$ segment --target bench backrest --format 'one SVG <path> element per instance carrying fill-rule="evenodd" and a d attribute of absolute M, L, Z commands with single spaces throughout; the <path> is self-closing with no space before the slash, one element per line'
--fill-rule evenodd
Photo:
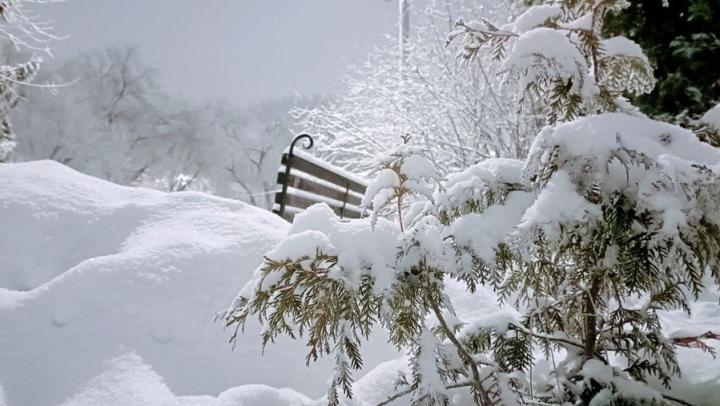
<path fill-rule="evenodd" d="M 293 220 L 295 214 L 316 203 L 325 202 L 342 218 L 359 218 L 363 212 L 359 207 L 363 195 L 367 187 L 367 182 L 358 177 L 302 151 L 294 150 L 295 143 L 303 139 L 309 140 L 304 148 L 310 148 L 314 144 L 310 135 L 302 134 L 294 139 L 288 151 L 283 154 L 281 164 L 277 178 L 277 183 L 282 186 L 275 196 L 274 212 L 289 221 Z"/>

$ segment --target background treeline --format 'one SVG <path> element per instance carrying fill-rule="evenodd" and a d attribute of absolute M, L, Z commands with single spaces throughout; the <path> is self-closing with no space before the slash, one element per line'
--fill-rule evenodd
<path fill-rule="evenodd" d="M 262 207 L 270 207 L 280 154 L 292 137 L 291 120 L 288 111 L 298 105 L 316 105 L 319 99 L 308 99 L 297 96 L 264 101 L 242 107 L 221 100 L 194 104 L 166 92 L 159 83 L 156 71 L 142 60 L 136 47 L 121 47 L 97 50 L 79 55 L 66 62 L 44 67 L 36 77 L 35 83 L 51 83 L 53 88 L 21 87 L 22 101 L 15 106 L 12 117 L 17 146 L 13 154 L 14 160 L 52 159 L 85 173 L 122 184 L 150 187 L 166 191 L 201 190 L 220 195 L 244 200 Z"/>

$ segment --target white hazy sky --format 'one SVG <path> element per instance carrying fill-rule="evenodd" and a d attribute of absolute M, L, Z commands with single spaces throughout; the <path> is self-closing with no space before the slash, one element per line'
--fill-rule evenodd
<path fill-rule="evenodd" d="M 302 94 L 333 93 L 342 89 L 338 79 L 347 63 L 360 63 L 372 47 L 383 42 L 383 34 L 395 34 L 397 13 L 397 0 L 68 0 L 63 3 L 47 4 L 38 9 L 42 16 L 54 21 L 55 33 L 69 37 L 55 46 L 56 58 L 61 59 L 75 53 L 109 45 L 138 45 L 143 57 L 159 70 L 160 78 L 167 89 L 193 99 L 225 98 L 233 102 L 244 103 L 291 94 L 295 90 Z"/>

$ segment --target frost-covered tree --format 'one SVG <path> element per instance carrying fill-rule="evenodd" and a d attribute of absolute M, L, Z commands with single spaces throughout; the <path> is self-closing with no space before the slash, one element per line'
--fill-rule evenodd
<path fill-rule="evenodd" d="M 409 373 L 398 376 L 398 393 L 390 394 L 386 403 L 407 395 L 413 405 L 450 404 L 512 405 L 523 404 L 683 404 L 670 387 L 681 372 L 675 346 L 688 346 L 712 352 L 704 340 L 720 338 L 716 332 L 681 334 L 663 330 L 661 321 L 663 310 L 689 311 L 693 300 L 709 285 L 720 286 L 720 150 L 698 140 L 692 132 L 641 116 L 622 96 L 650 91 L 654 80 L 648 62 L 637 45 L 624 37 L 601 38 L 603 18 L 610 10 L 621 10 L 625 2 L 568 0 L 532 7 L 504 27 L 487 20 L 460 21 L 452 37 L 460 40 L 469 59 L 486 46 L 491 47 L 523 91 L 549 101 L 548 125 L 536 137 L 525 160 L 490 158 L 446 178 L 431 199 L 419 199 L 403 217 L 404 227 L 388 218 L 342 221 L 325 205 L 316 205 L 296 217 L 289 237 L 274 249 L 225 314 L 226 323 L 240 328 L 250 316 L 263 322 L 263 345 L 283 334 L 308 340 L 308 362 L 328 353 L 336 360 L 328 403 L 340 404 L 340 392 L 352 396 L 351 371 L 362 366 L 361 344 L 376 327 L 388 330 L 390 342 L 409 351 Z M 401 165 L 397 159 L 381 160 L 381 169 L 365 200 L 381 207 L 399 196 Z M 459 284 L 479 296 L 493 290 L 501 304 L 513 310 L 488 305 L 489 315 L 465 315 L 457 313 L 448 287 Z M 432 160 L 420 158 L 418 168 L 426 168 Z"/>
<path fill-rule="evenodd" d="M 8 41 L 16 51 L 30 54 L 23 63 L 10 62 L 5 54 L 3 60 L 7 63 L 0 64 L 0 162 L 5 162 L 15 146 L 15 137 L 10 122 L 10 110 L 17 105 L 20 99 L 18 92 L 19 87 L 28 85 L 38 69 L 41 61 L 40 54 L 50 55 L 49 43 L 56 38 L 49 32 L 50 28 L 48 23 L 39 21 L 35 14 L 27 9 L 29 4 L 43 2 L 35 0 L 2 0 L 0 4 L 0 36 L 3 41 Z"/>
<path fill-rule="evenodd" d="M 411 33 L 403 47 L 403 68 L 401 73 L 398 67 L 401 58 L 395 37 L 388 39 L 387 44 L 372 52 L 361 66 L 353 67 L 345 78 L 347 93 L 318 108 L 295 110 L 299 128 L 319 136 L 317 146 L 323 158 L 358 173 L 367 173 L 373 168 L 374 157 L 393 147 L 399 134 L 412 133 L 415 143 L 428 151 L 428 157 L 443 175 L 490 157 L 521 157 L 526 153 L 533 135 L 542 125 L 542 112 L 537 116 L 542 106 L 527 105 L 520 109 L 514 92 L 497 79 L 500 74 L 498 65 L 492 61 L 492 50 L 478 52 L 476 63 L 468 64 L 457 57 L 457 50 L 446 46 L 447 34 L 458 16 L 484 14 L 502 20 L 507 19 L 511 9 L 509 2 L 466 0 L 459 1 L 439 0 L 417 0 L 413 2 L 414 13 Z"/>

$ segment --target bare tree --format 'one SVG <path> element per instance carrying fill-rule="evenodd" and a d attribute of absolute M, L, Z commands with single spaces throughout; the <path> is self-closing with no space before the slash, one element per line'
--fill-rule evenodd
<path fill-rule="evenodd" d="M 126 122 L 131 121 L 138 113 L 152 104 L 150 99 L 159 89 L 156 79 L 156 73 L 154 69 L 142 63 L 139 57 L 137 47 L 123 47 L 121 48 L 108 48 L 87 53 L 78 61 L 76 70 L 80 76 L 83 84 L 94 90 L 87 93 L 89 104 L 94 107 L 107 123 L 109 128 L 121 120 Z"/>
<path fill-rule="evenodd" d="M 137 180 L 151 164 L 156 154 L 144 148 L 143 142 L 158 136 L 157 129 L 165 114 L 160 107 L 162 98 L 161 88 L 155 80 L 153 71 L 141 62 L 134 48 L 113 48 L 86 53 L 43 74 L 40 79 L 73 84 L 56 89 L 53 94 L 44 89 L 28 88 L 24 95 L 28 102 L 17 111 L 17 131 L 24 136 L 18 147 L 19 158 L 30 159 L 51 159 L 70 164 L 75 168 L 84 172 L 123 184 L 129 184 Z"/>
<path fill-rule="evenodd" d="M 235 152 L 227 161 L 226 170 L 232 182 L 236 183 L 242 190 L 245 198 L 252 204 L 267 208 L 272 208 L 273 204 L 274 193 L 277 188 L 276 178 L 282 152 L 288 145 L 293 136 L 292 123 L 289 110 L 300 104 L 316 104 L 317 100 L 312 100 L 290 97 L 256 104 L 247 109 L 241 117 L 225 129 L 225 135 L 230 139 L 236 147 L 231 150 Z"/>

